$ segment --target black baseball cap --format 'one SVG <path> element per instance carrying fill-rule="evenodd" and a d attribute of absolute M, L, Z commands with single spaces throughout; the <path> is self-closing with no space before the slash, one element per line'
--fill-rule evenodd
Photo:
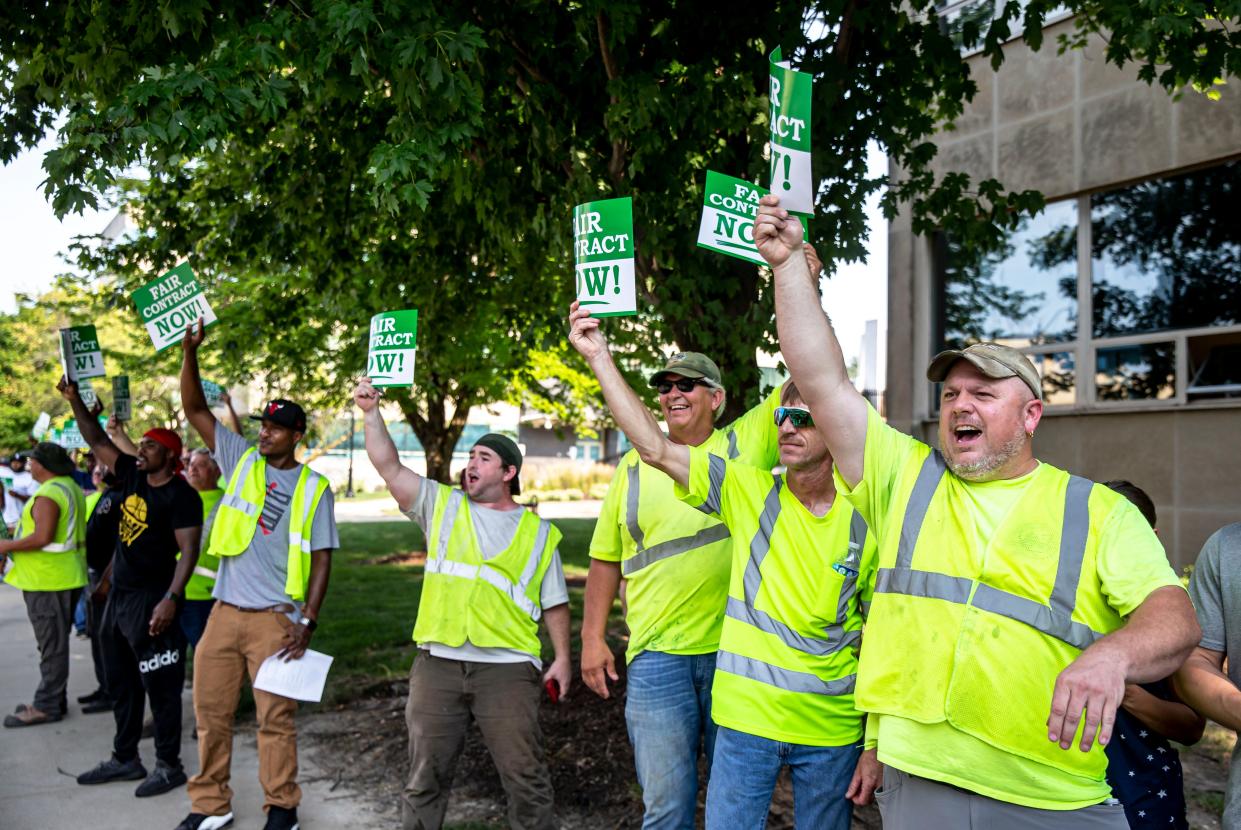
<path fill-rule="evenodd" d="M 275 399 L 266 404 L 261 413 L 250 415 L 250 419 L 261 421 L 265 420 L 286 428 L 299 432 L 306 432 L 306 414 L 300 405 L 286 399 Z"/>

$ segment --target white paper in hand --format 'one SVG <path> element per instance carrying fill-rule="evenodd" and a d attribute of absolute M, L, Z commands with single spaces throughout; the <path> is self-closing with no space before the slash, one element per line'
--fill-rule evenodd
<path fill-rule="evenodd" d="M 301 659 L 286 662 L 274 654 L 262 663 L 253 684 L 255 689 L 293 699 L 310 702 L 320 702 L 330 667 L 333 661 L 331 656 L 308 649 Z"/>

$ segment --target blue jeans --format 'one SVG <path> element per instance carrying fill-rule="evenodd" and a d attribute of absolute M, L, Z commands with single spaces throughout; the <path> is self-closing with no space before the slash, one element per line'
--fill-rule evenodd
<path fill-rule="evenodd" d="M 179 613 L 179 624 L 190 646 L 195 647 L 203 635 L 208 618 L 215 603 L 215 599 L 205 600 L 184 600 Z"/>
<path fill-rule="evenodd" d="M 693 655 L 675 655 L 645 650 L 628 665 L 625 715 L 644 804 L 643 830 L 694 830 L 697 804 L 699 754 L 704 752 L 709 776 L 714 749 L 716 728 L 710 717 L 712 683 L 715 666 L 715 652 Z"/>
<path fill-rule="evenodd" d="M 849 830 L 853 806 L 845 797 L 861 752 L 860 744 L 830 747 L 812 746 L 784 743 L 722 727 L 718 730 L 712 776 L 707 793 L 706 822 L 707 830 L 762 830 L 766 825 L 770 803 L 779 771 L 784 764 L 790 767 L 793 788 L 795 827 L 799 830 Z"/>

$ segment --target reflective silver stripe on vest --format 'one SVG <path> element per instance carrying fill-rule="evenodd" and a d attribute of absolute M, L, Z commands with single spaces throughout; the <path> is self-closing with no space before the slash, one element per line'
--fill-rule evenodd
<path fill-rule="evenodd" d="M 255 464 L 259 454 L 255 451 L 249 451 L 229 482 L 229 485 L 219 503 L 242 512 L 248 517 L 256 517 L 260 510 L 259 506 L 245 500 L 237 493 L 233 492 L 234 483 L 239 493 L 244 486 L 248 478 L 251 468 Z"/>
<path fill-rule="evenodd" d="M 728 456 L 730 460 L 734 460 L 738 458 L 740 454 L 738 446 L 738 442 L 735 430 L 730 429 L 728 433 Z"/>
<path fill-rule="evenodd" d="M 868 530 L 865 522 L 860 513 L 855 510 L 852 515 L 850 523 L 849 556 L 856 565 L 860 575 L 862 556 Z M 835 621 L 837 625 L 843 625 L 847 620 L 849 605 L 857 590 L 858 579 L 856 575 L 852 578 L 846 579 L 840 590 L 837 613 Z"/>
<path fill-rule="evenodd" d="M 658 561 L 677 555 L 729 538 L 729 530 L 722 522 L 699 531 L 692 536 L 671 539 L 648 548 L 644 544 L 644 535 L 639 522 L 640 479 L 639 464 L 629 466 L 626 511 L 626 525 L 637 549 L 637 553 L 622 562 L 622 574 L 626 577 Z M 706 513 L 718 513 L 721 488 L 725 473 L 725 461 L 709 454 L 709 492 L 707 501 L 695 508 Z"/>
<path fill-rule="evenodd" d="M 717 653 L 716 669 L 741 676 L 779 688 L 793 692 L 833 696 L 837 696 L 853 692 L 857 675 L 852 674 L 828 682 L 812 674 L 783 668 L 721 650 Z"/>
<path fill-rule="evenodd" d="M 68 537 L 64 543 L 50 543 L 40 548 L 44 552 L 66 552 L 78 550 L 74 528 L 76 517 L 76 501 L 73 496 L 73 492 L 62 482 L 50 481 L 51 485 L 62 492 L 66 498 L 68 507 Z"/>
<path fill-rule="evenodd" d="M 539 526 L 530 556 L 516 585 L 503 574 L 486 564 L 472 565 L 449 559 L 446 555 L 452 528 L 457 516 L 464 495 L 461 490 L 451 489 L 448 495 L 449 500 L 441 520 L 437 557 L 429 556 L 424 569 L 425 574 L 443 574 L 465 579 L 481 579 L 503 593 L 520 609 L 536 622 L 541 619 L 542 611 L 540 604 L 530 600 L 526 593 L 537 572 L 547 540 L 550 524 L 543 520 L 539 520 Z"/>
<path fill-rule="evenodd" d="M 217 571 L 211 570 L 203 566 L 195 566 L 193 570 L 194 574 L 213 580 L 217 579 L 218 576 Z"/>
<path fill-rule="evenodd" d="M 946 466 L 939 452 L 934 450 L 924 462 L 908 501 L 899 543 L 896 567 L 878 570 L 875 592 L 931 598 L 974 607 L 1023 623 L 1046 635 L 1083 650 L 1102 635 L 1072 618 L 1089 531 L 1089 498 L 1093 482 L 1071 475 L 1066 490 L 1057 576 L 1047 605 L 968 578 L 917 570 L 911 567 L 913 552 L 930 502 L 946 471 Z"/>
<path fill-rule="evenodd" d="M 296 547 L 304 553 L 311 553 L 311 538 L 307 536 L 303 537 L 301 530 L 305 523 L 312 520 L 311 510 L 317 488 L 318 482 L 321 477 L 318 473 L 309 470 L 303 489 L 303 504 L 302 515 L 303 523 L 301 527 L 294 528 L 290 516 L 289 531 L 289 537 L 290 547 Z"/>
<path fill-rule="evenodd" d="M 201 537 L 200 552 L 209 547 L 210 536 L 219 507 L 223 497 L 219 500 L 215 503 L 204 520 Z"/>
<path fill-rule="evenodd" d="M 781 510 L 779 495 L 783 485 L 781 477 L 773 474 L 773 484 L 764 501 L 764 506 L 759 518 L 759 528 L 751 542 L 750 554 L 743 577 L 744 600 L 729 596 L 725 611 L 727 616 L 776 636 L 786 647 L 816 656 L 825 656 L 859 644 L 861 639 L 861 630 L 847 631 L 843 629 L 844 618 L 838 619 L 836 624 L 827 626 L 825 630 L 826 638 L 802 634 L 754 606 L 762 583 L 761 564 L 770 549 L 770 538 Z M 851 524 L 851 549 L 856 528 Z M 865 524 L 861 524 L 862 541 L 865 537 Z"/>

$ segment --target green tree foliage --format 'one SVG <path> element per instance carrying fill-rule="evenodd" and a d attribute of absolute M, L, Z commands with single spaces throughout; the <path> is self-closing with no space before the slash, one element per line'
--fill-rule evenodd
<path fill-rule="evenodd" d="M 401 307 L 420 308 L 419 385 L 398 399 L 440 476 L 470 404 L 508 395 L 535 395 L 573 412 L 562 397 L 590 389 L 574 365 L 563 367 L 563 317 L 572 292 L 567 221 L 573 203 L 621 194 L 635 196 L 641 316 L 607 324 L 632 367 L 647 363 L 663 343 L 712 353 L 724 368 L 734 415 L 758 395 L 753 350 L 775 345 L 769 280 L 764 271 L 694 247 L 706 169 L 766 181 L 767 59 L 775 45 L 817 78 L 813 129 L 819 208 L 810 232 L 829 269 L 865 256 L 865 199 L 880 190 L 888 215 L 908 203 L 917 233 L 945 226 L 966 246 L 991 246 L 1042 199 L 960 174 L 932 175 L 933 135 L 960 114 L 976 88 L 932 1 L 831 0 L 764 5 L 683 0 L 441 4 L 370 0 L 306 0 L 262 5 L 194 0 L 97 4 L 73 1 L 55 6 L 11 4 L 0 12 L 0 160 L 33 145 L 63 117 L 56 148 L 45 158 L 49 192 L 61 212 L 93 204 L 102 195 L 132 202 L 139 237 L 85 254 L 84 261 L 126 290 L 185 257 L 202 273 L 224 324 L 211 336 L 231 377 L 266 373 L 272 385 L 340 406 L 352 374 L 362 368 L 362 333 L 372 312 Z M 1058 45 L 1073 49 L 1090 31 L 1109 31 L 1108 60 L 1139 64 L 1146 79 L 1176 93 L 1189 83 L 1203 89 L 1241 68 L 1237 34 L 1209 18 L 1236 19 L 1238 7 L 1155 0 L 1142 4 L 1093 0 L 1067 4 L 1078 13 L 1076 32 Z M 995 63 L 1015 30 L 1037 46 L 1052 0 L 1008 1 L 996 17 L 966 20 L 957 35 L 980 42 Z M 901 172 L 893 181 L 867 175 L 869 142 L 878 142 Z M 140 183 L 123 178 L 136 167 L 147 173 Z"/>

